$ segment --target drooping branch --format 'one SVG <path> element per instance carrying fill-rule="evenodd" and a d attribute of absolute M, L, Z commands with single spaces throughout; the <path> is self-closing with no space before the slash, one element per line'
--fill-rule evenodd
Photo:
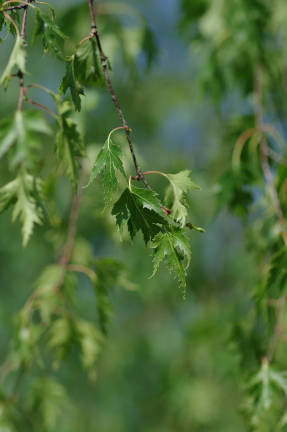
<path fill-rule="evenodd" d="M 66 242 L 64 246 L 62 254 L 58 261 L 62 265 L 65 267 L 67 266 L 70 260 L 75 240 L 78 219 L 83 190 L 84 176 L 84 172 L 82 166 L 80 169 L 80 173 L 77 191 L 73 199 L 70 212 Z"/>
<path fill-rule="evenodd" d="M 137 176 L 137 179 L 143 181 L 144 185 L 149 189 L 151 189 L 143 174 L 136 157 L 130 134 L 131 129 L 129 127 L 126 120 L 113 87 L 110 77 L 108 66 L 107 58 L 104 53 L 98 29 L 96 24 L 96 20 L 94 6 L 94 0 L 88 0 L 89 9 L 91 25 L 91 37 L 95 38 L 99 53 L 102 68 L 104 73 L 105 79 L 113 101 L 119 116 L 122 125 L 125 131 L 126 137 L 132 157 L 136 172 Z"/>
<path fill-rule="evenodd" d="M 262 133 L 260 143 L 261 165 L 265 180 L 270 189 L 272 200 L 278 223 L 280 227 L 280 234 L 286 248 L 287 246 L 287 235 L 283 213 L 277 191 L 274 185 L 274 181 L 268 158 L 269 156 L 269 148 L 264 134 Z M 262 76 L 263 74 L 262 67 L 258 64 L 254 78 L 254 99 L 255 119 L 256 127 L 260 132 L 263 132 L 265 128 L 263 116 L 263 99 Z M 286 299 L 286 295 L 284 294 L 278 299 L 276 321 L 273 333 L 270 340 L 269 345 L 265 359 L 269 362 L 271 361 L 274 355 L 276 347 L 280 340 L 282 331 L 282 323 L 284 314 Z"/>
<path fill-rule="evenodd" d="M 275 212 L 277 216 L 277 220 L 280 227 L 280 234 L 283 241 L 287 248 L 287 234 L 285 224 L 284 216 L 282 211 L 278 194 L 274 185 L 273 177 L 271 169 L 268 161 L 269 151 L 266 139 L 263 133 L 265 131 L 265 127 L 263 117 L 263 100 L 262 77 L 262 68 L 258 66 L 255 74 L 254 81 L 254 91 L 255 119 L 256 127 L 258 131 L 262 132 L 260 143 L 261 164 L 265 180 L 270 189 L 272 201 L 273 203 Z"/>

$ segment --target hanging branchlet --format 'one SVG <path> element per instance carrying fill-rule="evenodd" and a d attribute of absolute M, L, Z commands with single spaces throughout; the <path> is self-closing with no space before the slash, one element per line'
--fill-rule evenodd
<path fill-rule="evenodd" d="M 23 245 L 27 245 L 36 227 L 40 224 L 50 232 L 61 232 L 61 241 L 55 245 L 55 259 L 43 271 L 18 316 L 15 337 L 6 361 L 0 369 L 0 379 L 3 385 L 17 374 L 14 393 L 5 395 L 1 393 L 1 403 L 12 401 L 16 408 L 30 412 L 31 407 L 14 395 L 31 371 L 42 367 L 45 359 L 51 359 L 53 368 L 58 369 L 72 348 L 77 349 L 83 366 L 92 381 L 95 376 L 96 363 L 107 331 L 110 312 L 108 290 L 115 285 L 129 288 L 132 284 L 126 279 L 124 265 L 112 259 L 96 259 L 90 251 L 86 263 L 77 251 L 77 244 L 81 241 L 77 227 L 85 192 L 84 185 L 89 174 L 88 186 L 100 177 L 102 185 L 104 207 L 114 218 L 120 232 L 127 231 L 132 239 L 137 235 L 141 235 L 145 243 L 153 253 L 153 277 L 164 260 L 177 281 L 184 298 L 187 290 L 187 269 L 190 263 L 191 254 L 188 236 L 191 229 L 202 230 L 188 220 L 188 194 L 199 187 L 190 178 L 191 171 L 187 170 L 172 174 L 141 170 L 131 136 L 131 130 L 124 115 L 110 77 L 110 64 L 104 52 L 96 21 L 94 1 L 87 0 L 87 14 L 90 18 L 90 33 L 77 44 L 72 55 L 66 56 L 64 41 L 68 38 L 56 23 L 53 9 L 48 2 L 9 0 L 2 3 L 0 11 L 4 18 L 0 23 L 15 37 L 15 43 L 1 77 L 0 82 L 5 88 L 13 82 L 12 78 L 18 78 L 19 90 L 14 113 L 0 121 L 0 161 L 5 158 L 12 180 L 0 187 L 0 213 L 11 207 L 13 220 L 18 218 L 21 222 Z M 87 173 L 86 145 L 77 123 L 77 112 L 81 110 L 81 99 L 90 85 L 107 87 L 120 119 L 120 125 L 107 133 L 107 140 L 98 154 L 91 173 Z M 30 44 L 37 39 L 41 42 L 44 54 L 52 55 L 59 61 L 65 63 L 66 70 L 57 93 L 37 83 L 31 83 L 25 66 Z M 79 314 L 74 302 L 78 274 L 85 275 L 94 290 L 96 298 L 97 322 L 91 321 Z M 55 181 L 59 175 L 68 177 L 73 195 L 68 213 L 61 222 L 46 184 L 47 176 Z M 146 175 L 157 173 L 164 176 L 168 184 L 165 197 L 161 198 L 146 180 Z M 120 131 L 125 134 L 135 171 L 135 176 L 130 175 L 124 160 L 122 147 L 117 143 L 117 135 Z M 41 390 L 48 386 L 58 393 L 65 392 L 58 383 L 50 376 L 44 384 L 40 379 L 34 394 L 40 397 Z M 30 96 L 31 89 L 47 93 L 51 99 L 54 107 L 47 106 Z M 55 145 L 55 157 L 53 161 L 45 160 L 44 151 L 45 143 Z M 28 18 L 33 20 L 32 40 L 26 40 Z M 65 96 L 68 90 L 72 100 Z M 49 123 L 44 115 L 49 113 Z M 43 348 L 42 340 L 48 341 Z"/>

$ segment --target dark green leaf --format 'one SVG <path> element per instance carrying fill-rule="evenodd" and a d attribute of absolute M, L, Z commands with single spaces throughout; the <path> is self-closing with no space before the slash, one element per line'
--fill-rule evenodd
<path fill-rule="evenodd" d="M 57 157 L 63 166 L 67 174 L 71 181 L 75 184 L 77 179 L 77 176 L 79 168 L 79 162 L 77 158 L 84 156 L 84 145 L 80 134 L 78 131 L 76 123 L 69 117 L 70 109 L 70 103 L 65 102 L 59 106 L 59 129 L 56 136 L 56 149 Z"/>
<path fill-rule="evenodd" d="M 151 247 L 155 249 L 153 261 L 154 263 L 154 270 L 152 276 L 155 275 L 161 262 L 165 259 L 167 260 L 168 267 L 179 282 L 185 296 L 186 284 L 186 270 L 184 266 L 184 257 L 186 260 L 186 267 L 188 267 L 191 259 L 191 252 L 189 243 L 182 230 L 172 230 L 172 231 L 159 232 L 153 240 Z"/>
<path fill-rule="evenodd" d="M 89 39 L 82 44 L 71 57 L 66 60 L 66 73 L 61 83 L 60 88 L 60 93 L 66 93 L 68 89 L 70 90 L 73 102 L 75 106 L 76 110 L 80 111 L 81 107 L 81 100 L 80 96 L 84 94 L 84 88 L 89 85 L 98 85 L 102 86 L 105 82 L 97 53 L 96 44 L 94 39 Z"/>
<path fill-rule="evenodd" d="M 146 194 L 144 200 L 138 191 L 139 188 L 135 188 L 138 194 L 133 193 L 127 188 L 115 204 L 112 210 L 112 214 L 115 215 L 118 226 L 122 229 L 123 225 L 127 224 L 131 239 L 135 236 L 138 231 L 142 232 L 144 239 L 146 243 L 154 238 L 157 233 L 161 230 L 161 226 L 167 225 L 167 220 L 165 219 L 163 211 L 161 211 L 162 215 L 159 214 L 158 205 L 155 201 L 155 197 L 154 192 L 152 199 L 147 199 Z"/>
<path fill-rule="evenodd" d="M 50 52 L 54 54 L 59 60 L 64 60 L 64 56 L 62 47 L 63 41 L 67 38 L 56 24 L 53 17 L 39 9 L 37 9 L 35 19 L 35 25 L 33 37 L 33 40 L 39 36 L 42 41 L 44 52 Z"/>

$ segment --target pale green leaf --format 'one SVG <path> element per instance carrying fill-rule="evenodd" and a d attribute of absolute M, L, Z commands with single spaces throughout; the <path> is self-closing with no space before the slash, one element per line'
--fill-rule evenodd
<path fill-rule="evenodd" d="M 22 229 L 23 245 L 26 245 L 31 235 L 35 224 L 42 224 L 43 209 L 38 204 L 37 199 L 41 193 L 42 184 L 40 179 L 36 179 L 29 175 L 20 173 L 18 177 L 0 189 L 0 212 L 4 211 L 9 205 L 14 204 L 12 219 L 15 220 L 18 216 L 22 224 Z"/>
<path fill-rule="evenodd" d="M 0 79 L 0 85 L 4 85 L 4 87 L 7 87 L 8 82 L 10 78 L 10 76 L 13 72 L 17 73 L 19 69 L 22 73 L 25 73 L 25 68 L 26 52 L 24 48 L 24 41 L 21 37 L 17 35 L 15 43 L 11 54 L 7 65 Z M 15 68 L 19 68 L 16 71 Z"/>
<path fill-rule="evenodd" d="M 101 176 L 104 192 L 104 198 L 107 204 L 109 204 L 113 194 L 115 193 L 118 188 L 119 183 L 118 182 L 117 172 L 120 172 L 125 179 L 126 177 L 125 172 L 121 158 L 122 156 L 122 151 L 120 147 L 111 141 L 110 136 L 106 141 L 103 147 L 100 151 L 98 155 L 92 170 L 88 184 L 89 185 L 93 182 L 96 177 Z"/>
<path fill-rule="evenodd" d="M 175 174 L 164 174 L 170 182 L 171 190 L 169 188 L 168 193 L 172 191 L 173 195 L 171 210 L 172 210 L 172 215 L 175 219 L 182 227 L 185 225 L 188 212 L 186 199 L 186 195 L 193 190 L 199 189 L 199 186 L 194 183 L 190 178 L 191 171 L 185 170 Z"/>

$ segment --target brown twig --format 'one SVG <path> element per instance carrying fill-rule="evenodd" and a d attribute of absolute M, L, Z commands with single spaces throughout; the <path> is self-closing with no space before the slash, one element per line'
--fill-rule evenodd
<path fill-rule="evenodd" d="M 36 106 L 41 109 L 44 110 L 50 114 L 53 118 L 57 120 L 58 118 L 58 116 L 51 110 L 47 107 L 37 102 L 30 99 L 25 96 L 25 101 L 35 106 Z"/>
<path fill-rule="evenodd" d="M 78 218 L 83 190 L 84 177 L 84 173 L 82 167 L 81 167 L 80 171 L 80 175 L 78 184 L 77 191 L 72 202 L 69 220 L 67 237 L 63 252 L 61 256 L 58 261 L 61 265 L 66 266 L 69 262 L 73 248 L 75 239 Z"/>
<path fill-rule="evenodd" d="M 19 94 L 18 98 L 17 111 L 21 111 L 22 109 L 24 99 L 25 95 L 24 76 L 24 75 L 23 71 L 19 69 L 18 74 L 17 74 L 19 78 Z M 20 36 L 25 44 L 26 33 L 27 15 L 28 10 L 28 6 L 24 5 L 23 9 L 24 9 L 22 20 L 20 35 Z M 30 1 L 32 0 L 28 0 L 28 3 L 32 2 Z"/>
<path fill-rule="evenodd" d="M 6 8 L 1 11 L 3 11 L 8 12 L 6 11 L 10 11 L 22 9 L 26 8 L 28 6 L 25 4 L 20 4 L 22 5 L 17 5 L 9 7 Z"/>
<path fill-rule="evenodd" d="M 99 33 L 96 23 L 96 20 L 94 6 L 94 0 L 88 0 L 89 11 L 91 24 L 91 37 L 95 38 L 99 53 L 100 59 L 106 82 L 110 92 L 113 101 L 117 111 L 123 127 L 125 130 L 126 137 L 132 157 L 138 179 L 141 180 L 148 189 L 151 189 L 142 172 L 138 163 L 135 153 L 130 134 L 130 129 L 128 125 L 111 82 L 108 66 L 107 58 L 105 55 L 103 50 Z"/>

